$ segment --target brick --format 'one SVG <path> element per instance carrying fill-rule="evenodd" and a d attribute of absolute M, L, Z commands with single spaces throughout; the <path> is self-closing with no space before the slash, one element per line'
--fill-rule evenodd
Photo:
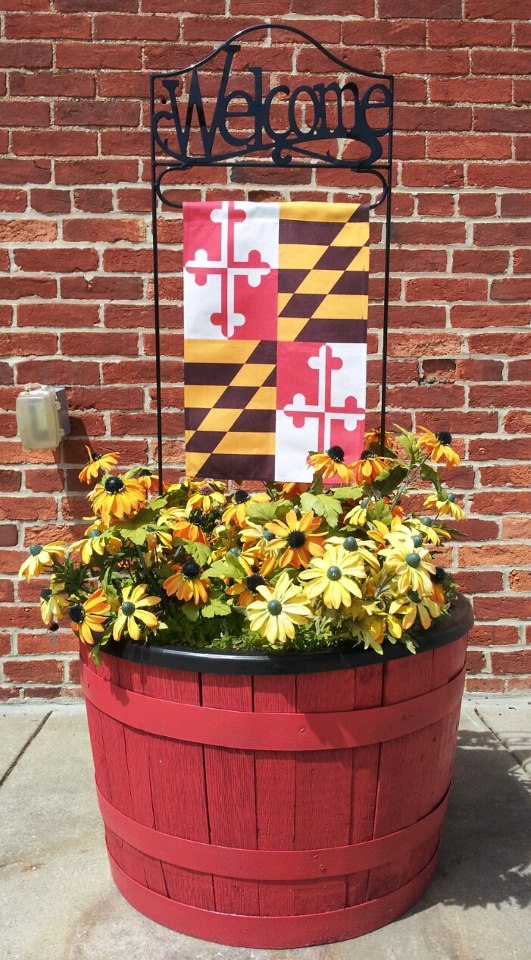
<path fill-rule="evenodd" d="M 454 355 L 459 355 L 462 344 L 461 338 L 454 334 L 442 333 L 420 334 L 415 332 L 406 338 L 401 337 L 391 338 L 389 346 L 389 355 L 393 357 L 401 356 L 408 357 L 430 357 Z"/>
<path fill-rule="evenodd" d="M 474 650 L 468 650 L 466 658 L 466 669 L 468 673 L 478 673 L 485 669 L 486 665 L 486 659 L 483 652 Z"/>
<path fill-rule="evenodd" d="M 0 526 L 0 547 L 16 546 L 18 543 L 18 530 L 15 525 L 2 523 Z"/>
<path fill-rule="evenodd" d="M 396 109 L 396 129 L 400 131 L 412 130 L 417 131 L 433 131 L 438 132 L 442 129 L 459 131 L 472 129 L 472 111 L 470 107 L 440 107 L 428 105 L 422 106 L 399 105 Z"/>
<path fill-rule="evenodd" d="M 0 298 L 9 300 L 14 299 L 36 297 L 43 299 L 50 299 L 55 297 L 57 292 L 57 286 L 56 281 L 47 277 L 13 276 L 9 277 L 0 278 Z M 5 335 L 1 339 L 0 352 L 4 352 L 6 341 Z"/>
<path fill-rule="evenodd" d="M 524 137 L 515 137 L 515 159 L 518 161 L 526 160 L 531 160 L 531 137 L 526 136 Z"/>
<path fill-rule="evenodd" d="M 525 2 L 516 6 L 512 0 L 465 0 L 464 7 L 464 15 L 466 19 L 484 18 L 489 19 L 515 19 L 521 13 L 525 19 L 526 13 L 526 4 Z"/>
<path fill-rule="evenodd" d="M 62 69 L 113 69 L 122 70 L 125 62 L 130 69 L 141 69 L 142 47 L 138 44 L 98 44 L 93 42 L 79 43 L 58 42 L 56 46 L 56 52 L 57 68 Z M 100 107 L 110 106 L 116 108 L 119 104 L 99 104 Z M 81 126 L 84 121 L 80 121 Z M 120 121 L 115 125 L 120 125 Z"/>
<path fill-rule="evenodd" d="M 7 680 L 22 683 L 57 683 L 62 681 L 64 670 L 62 661 L 58 660 L 41 658 L 33 660 L 4 661 L 4 674 Z"/>
<path fill-rule="evenodd" d="M 483 193 L 461 193 L 458 199 L 459 213 L 461 216 L 470 217 L 494 216 L 496 212 L 496 197 L 494 193 L 490 194 Z M 504 199 L 502 196 L 502 204 Z"/>
<path fill-rule="evenodd" d="M 48 250 L 39 248 L 35 249 L 14 249 L 15 262 L 20 269 L 33 272 L 42 271 L 53 273 L 69 273 L 75 271 L 89 271 L 98 269 L 99 258 L 97 251 L 92 248 L 67 247 L 56 247 Z"/>
<path fill-rule="evenodd" d="M 52 66 L 53 58 L 52 43 L 31 43 L 9 42 L 4 40 L 0 46 L 0 67 L 31 69 L 36 68 L 48 68 Z"/>
<path fill-rule="evenodd" d="M 508 693 L 515 693 L 529 695 L 531 688 L 531 682 L 529 678 L 521 677 L 521 678 L 507 679 L 507 689 Z"/>
<path fill-rule="evenodd" d="M 428 24 L 428 46 L 439 47 L 466 47 L 483 46 L 502 47 L 511 45 L 511 33 L 510 24 L 502 23 L 473 23 L 464 21 L 460 18 L 443 24 L 434 22 Z"/>
<path fill-rule="evenodd" d="M 464 50 L 447 50 L 443 51 L 416 49 L 413 57 L 409 51 L 403 50 L 390 50 L 384 55 L 385 71 L 396 74 L 445 75 L 466 75 L 469 71 L 469 61 L 468 52 Z"/>
<path fill-rule="evenodd" d="M 524 108 L 512 109 L 505 108 L 477 107 L 474 111 L 474 129 L 479 132 L 489 132 L 494 131 L 519 133 L 523 133 L 527 131 L 529 127 L 529 111 Z"/>
<path fill-rule="evenodd" d="M 495 487 L 506 486 L 509 488 L 514 488 L 531 486 L 531 467 L 523 464 L 505 464 L 507 463 L 494 466 L 487 466 L 481 465 L 480 473 L 480 483 L 485 486 L 491 486 Z"/>
<path fill-rule="evenodd" d="M 454 17 L 461 16 L 461 0 L 403 0 L 399 12 L 401 17 L 408 18 L 429 19 L 433 18 L 448 19 Z M 378 12 L 380 17 L 393 19 L 397 17 L 397 7 L 393 0 L 379 0 Z"/>
<path fill-rule="evenodd" d="M 96 325 L 99 321 L 99 304 L 78 303 L 74 304 L 55 302 L 47 304 L 47 310 L 43 311 L 41 304 L 19 304 L 17 308 L 17 321 L 19 327 L 32 326 L 30 327 L 41 326 L 49 327 L 53 317 L 53 328 L 90 327 Z"/>
<path fill-rule="evenodd" d="M 102 131 L 100 136 L 101 140 L 101 150 L 104 155 L 112 155 L 126 157 L 146 157 L 149 153 L 150 145 L 149 130 L 137 131 L 120 130 L 116 131 Z M 119 177 L 120 180 L 129 179 L 124 177 Z"/>
<path fill-rule="evenodd" d="M 76 332 L 72 333 L 65 332 L 61 334 L 61 350 L 64 355 L 77 356 L 138 356 L 137 338 L 132 331 L 107 333 L 99 332 L 97 336 L 91 333 Z"/>
<path fill-rule="evenodd" d="M 0 124 L 12 127 L 20 126 L 25 127 L 31 127 L 48 126 L 50 121 L 50 106 L 46 103 L 28 100 L 13 100 L 0 103 Z"/>
<path fill-rule="evenodd" d="M 531 539 L 531 518 L 528 516 L 505 516 L 502 520 L 502 536 L 506 539 Z M 511 491 L 511 499 L 517 495 L 514 491 Z"/>
<path fill-rule="evenodd" d="M 453 305 L 450 310 L 451 323 L 452 327 L 457 328 L 483 329 L 487 327 L 512 326 L 527 326 L 529 322 L 529 311 L 527 305 L 485 304 L 469 304 L 465 305 Z"/>
<path fill-rule="evenodd" d="M 35 211 L 47 214 L 56 213 L 69 213 L 71 209 L 71 197 L 69 191 L 65 190 L 49 189 L 31 189 L 30 200 L 31 206 Z"/>
<path fill-rule="evenodd" d="M 89 39 L 91 35 L 91 25 L 90 18 L 82 15 L 69 16 L 49 14 L 41 14 L 32 12 L 31 14 L 7 14 L 5 18 L 5 36 L 9 39 L 34 39 L 38 38 L 49 39 L 69 38 L 74 39 Z"/>
<path fill-rule="evenodd" d="M 476 623 L 473 627 L 469 635 L 469 643 L 474 646 L 484 646 L 513 645 L 517 643 L 519 638 L 518 627 L 510 625 L 493 623 L 494 624 L 480 624 Z"/>
<path fill-rule="evenodd" d="M 513 101 L 516 106 L 528 106 L 531 99 L 531 79 L 527 80 L 513 80 Z"/>
<path fill-rule="evenodd" d="M 418 186 L 441 187 L 451 186 L 458 187 L 464 185 L 464 165 L 457 163 L 432 163 L 428 165 L 424 162 L 406 161 L 401 164 L 401 183 L 406 186 Z"/>
<path fill-rule="evenodd" d="M 512 410 L 504 416 L 503 423 L 504 428 L 507 433 L 526 433 L 531 434 L 531 411 L 522 409 L 515 410 Z"/>
<path fill-rule="evenodd" d="M 152 272 L 152 253 L 150 250 L 126 248 L 117 248 L 104 251 L 103 260 L 103 267 L 105 272 L 114 272 L 123 273 L 127 272 L 144 273 Z"/>
<path fill-rule="evenodd" d="M 89 74 L 83 73 L 50 72 L 40 69 L 33 73 L 20 73 L 12 72 L 10 76 L 10 91 L 12 96 L 83 97 L 93 97 L 95 93 L 95 78 Z"/>
<path fill-rule="evenodd" d="M 57 515 L 57 506 L 55 500 L 51 497 L 34 497 L 17 494 L 15 497 L 5 496 L 0 496 L 0 519 L 33 520 L 36 515 L 43 519 L 55 519 Z"/>
<path fill-rule="evenodd" d="M 143 280 L 139 277 L 114 277 L 96 276 L 89 280 L 83 277 L 63 277 L 60 281 L 61 297 L 67 299 L 74 299 L 81 300 L 85 299 L 96 300 L 106 299 L 121 300 L 135 300 L 143 296 Z M 98 339 L 102 336 L 98 333 Z"/>
<path fill-rule="evenodd" d="M 519 250 L 517 249 L 513 251 L 513 273 L 520 273 L 531 274 L 531 249 L 525 249 Z"/>
<path fill-rule="evenodd" d="M 147 99 L 149 96 L 149 89 L 146 83 L 146 77 L 145 73 L 136 71 L 119 71 L 117 69 L 110 72 L 102 72 L 97 75 L 97 83 L 98 95 L 103 98 L 108 97 L 122 97 L 142 99 Z"/>
<path fill-rule="evenodd" d="M 74 192 L 74 204 L 76 209 L 84 212 L 97 213 L 105 213 L 113 210 L 113 196 L 111 190 L 93 189 L 79 189 Z"/>
<path fill-rule="evenodd" d="M 13 137 L 13 152 L 20 156 L 48 156 L 52 157 L 61 156 L 81 156 L 96 155 L 98 151 L 97 135 L 93 133 L 86 133 L 78 132 L 74 135 L 63 131 L 43 131 L 37 130 L 30 132 L 14 132 Z"/>
<path fill-rule="evenodd" d="M 58 101 L 56 105 L 56 123 L 60 126 L 100 127 L 105 126 L 117 127 L 122 126 L 129 127 L 138 125 L 140 117 L 140 110 L 138 104 L 121 101 L 108 102 L 96 101 Z"/>
<path fill-rule="evenodd" d="M 94 40 L 137 40 L 141 37 L 145 40 L 156 40 L 175 41 L 179 39 L 180 31 L 180 22 L 178 16 L 151 17 L 128 15 L 102 15 L 94 16 Z M 175 9 L 170 12 L 175 14 Z"/>
<path fill-rule="evenodd" d="M 453 216 L 455 212 L 455 204 L 454 197 L 443 194 L 433 193 L 435 194 L 419 194 L 417 201 L 417 210 L 419 216 L 431 216 L 440 217 Z M 394 260 L 397 254 L 394 251 Z"/>
<path fill-rule="evenodd" d="M 142 220 L 132 219 L 123 219 L 106 217 L 101 219 L 95 218 L 75 218 L 63 221 L 63 236 L 66 241 L 96 241 L 117 242 L 122 241 L 139 242 L 145 240 L 146 230 L 145 224 Z"/>
<path fill-rule="evenodd" d="M 451 302 L 459 300 L 468 300 L 472 301 L 485 299 L 487 294 L 487 281 L 479 278 L 473 279 L 458 279 L 451 277 L 438 277 L 434 278 L 417 278 L 406 281 L 405 286 L 406 300 L 421 301 L 442 301 Z"/>
<path fill-rule="evenodd" d="M 531 294 L 531 278 L 521 278 L 514 277 L 501 280 L 497 280 L 493 281 L 491 289 L 491 296 L 493 300 L 508 301 L 519 301 L 528 302 Z"/>
<path fill-rule="evenodd" d="M 520 380 L 527 381 L 531 379 L 531 359 L 527 358 L 525 359 L 508 362 L 508 379 L 511 381 L 516 381 Z"/>
<path fill-rule="evenodd" d="M 452 265 L 454 273 L 468 273 L 491 274 L 504 273 L 507 269 L 509 262 L 509 252 L 505 250 L 494 250 L 483 251 L 470 249 L 468 250 L 454 250 L 452 256 Z M 497 297 L 492 297 L 495 299 L 501 299 Z M 493 296 L 492 289 L 491 290 L 491 296 Z"/>
<path fill-rule="evenodd" d="M 468 185 L 473 186 L 492 187 L 527 188 L 531 187 L 531 170 L 530 165 L 522 163 L 476 163 L 470 162 L 468 166 Z"/>
<path fill-rule="evenodd" d="M 29 183 L 46 183 L 50 181 L 51 177 L 51 164 L 49 160 L 11 160 L 0 160 L 0 179 L 5 184 L 22 184 L 25 186 Z"/>
<path fill-rule="evenodd" d="M 23 361 L 18 364 L 18 379 L 21 384 L 36 382 L 44 382 L 54 385 L 85 384 L 92 385 L 99 382 L 99 367 L 97 363 L 84 360 L 83 363 L 59 359 L 47 360 L 40 359 Z M 26 451 L 20 460 L 10 462 L 24 462 L 28 459 Z"/>
<path fill-rule="evenodd" d="M 138 8 L 138 0 L 54 0 L 55 9 L 59 12 L 76 12 L 81 11 L 99 12 L 103 11 L 136 12 Z"/>
<path fill-rule="evenodd" d="M 450 244 L 460 244 L 465 242 L 466 237 L 464 224 L 459 222 L 425 222 L 400 221 L 394 224 L 393 237 L 394 244 L 443 246 L 447 249 Z"/>
<path fill-rule="evenodd" d="M 471 60 L 472 74 L 485 74 L 497 76 L 503 74 L 511 76 L 517 75 L 528 76 L 531 66 L 531 60 L 528 53 L 508 50 L 473 50 L 471 54 Z"/>
<path fill-rule="evenodd" d="M 492 665 L 492 670 L 494 674 L 523 673 L 531 673 L 531 648 L 526 650 L 499 652 L 493 651 L 491 655 Z"/>
<path fill-rule="evenodd" d="M 511 103 L 512 97 L 512 83 L 510 78 L 491 79 L 477 78 L 463 78 L 457 79 L 449 78 L 429 80 L 430 97 L 433 102 L 458 103 Z"/>
<path fill-rule="evenodd" d="M 343 42 L 356 48 L 361 45 L 390 46 L 394 47 L 403 46 L 424 46 L 426 37 L 426 26 L 425 22 L 400 19 L 389 21 L 370 20 L 364 19 L 362 31 L 358 21 L 345 21 L 343 28 Z M 313 4 L 318 8 L 321 4 L 321 0 L 313 0 Z M 308 0 L 301 0 L 303 6 L 308 6 Z M 305 11 L 310 14 L 310 8 Z M 349 9 L 349 15 L 353 12 Z"/>
<path fill-rule="evenodd" d="M 507 136 L 481 136 L 475 133 L 465 136 L 451 136 L 430 134 L 427 143 L 427 154 L 430 159 L 460 158 L 469 160 L 489 157 L 495 159 L 511 158 L 512 154 L 511 138 Z M 426 169 L 431 170 L 434 165 L 430 164 Z M 473 181 L 469 180 L 467 185 L 474 185 Z"/>
<path fill-rule="evenodd" d="M 187 0 L 186 9 L 187 13 L 203 13 L 213 15 L 225 13 L 225 0 Z M 174 0 L 141 0 L 141 13 L 174 13 L 175 9 Z M 249 10 L 246 0 L 231 0 L 231 13 L 242 13 L 247 14 Z M 275 9 L 274 0 L 272 0 L 272 6 L 267 6 L 263 12 L 281 12 Z M 373 0 L 357 0 L 356 7 L 368 2 L 373 8 Z M 260 4 L 261 0 L 257 0 L 256 8 L 253 4 L 253 11 L 256 13 L 260 12 Z M 282 13 L 285 11 L 286 3 L 282 0 Z M 119 10 L 119 0 L 116 0 L 115 8 Z M 244 9 L 238 9 L 239 4 L 244 4 Z M 135 11 L 137 6 L 137 0 L 134 0 Z"/>
<path fill-rule="evenodd" d="M 520 460 L 518 459 L 527 460 L 529 456 L 529 438 L 521 438 L 508 440 L 492 439 L 484 440 L 472 440 L 469 445 L 469 457 L 475 460 L 498 460 L 503 459 Z"/>
<path fill-rule="evenodd" d="M 0 241 L 7 242 L 30 242 L 35 241 L 42 242 L 56 240 L 57 230 L 56 224 L 41 220 L 23 219 L 19 220 L 0 220 Z"/>
<path fill-rule="evenodd" d="M 330 64 L 319 51 L 304 45 L 296 56 L 296 69 L 298 74 L 316 74 L 323 73 L 330 76 Z M 355 62 L 357 68 L 369 71 L 383 71 L 383 60 L 381 51 L 375 48 L 358 47 L 355 52 Z M 340 46 L 337 50 L 332 49 L 330 52 L 340 57 L 345 52 Z M 282 69 L 288 69 L 286 61 L 286 52 L 284 52 L 282 65 Z M 307 27 L 309 32 L 315 28 L 313 23 Z M 277 54 L 280 61 L 280 47 Z M 323 41 L 328 46 L 331 41 Z"/>
<path fill-rule="evenodd" d="M 504 692 L 504 681 L 501 679 L 495 679 L 487 677 L 467 677 L 466 680 L 465 690 L 469 693 L 495 693 L 500 694 Z"/>
<path fill-rule="evenodd" d="M 474 609 L 476 617 L 483 620 L 518 619 L 531 616 L 531 598 L 515 597 L 514 596 L 486 597 L 481 596 L 474 599 Z M 494 672 L 508 672 L 499 670 Z M 531 649 L 527 652 L 531 655 Z M 516 670 L 512 672 L 520 672 Z"/>
<path fill-rule="evenodd" d="M 0 488 L 4 493 L 11 492 L 15 492 L 19 490 L 21 485 L 21 476 L 19 472 L 11 470 L 0 469 Z"/>
<path fill-rule="evenodd" d="M 0 189 L 0 210 L 4 212 L 22 212 L 26 210 L 28 200 L 26 190 L 8 189 Z"/>
<path fill-rule="evenodd" d="M 79 645 L 79 641 L 74 631 L 60 630 L 55 632 L 45 631 L 32 633 L 19 631 L 17 637 L 17 648 L 19 655 L 46 654 L 60 654 L 72 652 L 77 652 Z"/>
<path fill-rule="evenodd" d="M 531 241 L 531 223 L 497 222 L 499 223 L 483 223 L 475 224 L 473 233 L 474 239 L 474 243 L 479 246 L 509 246 L 522 245 L 527 246 Z"/>
<path fill-rule="evenodd" d="M 57 161 L 56 166 L 56 180 L 57 184 L 74 185 L 85 183 L 90 184 L 124 182 L 135 182 L 138 178 L 138 164 L 136 160 L 129 161 L 117 160 L 100 159 L 96 160 L 85 160 Z"/>
<path fill-rule="evenodd" d="M 469 338 L 469 344 L 471 352 L 480 354 L 483 353 L 490 355 L 502 353 L 508 356 L 528 356 L 531 351 L 531 333 L 512 333 L 504 332 L 502 343 L 500 343 L 499 333 L 487 333 L 474 335 Z M 503 346 L 503 350 L 499 349 Z"/>
<path fill-rule="evenodd" d="M 14 372 L 12 367 L 8 363 L 0 362 L 0 384 L 4 385 L 13 383 L 14 377 Z"/>
<path fill-rule="evenodd" d="M 511 571 L 509 578 L 509 584 L 512 591 L 516 593 L 527 593 L 531 592 L 531 570 L 525 570 L 521 569 Z"/>

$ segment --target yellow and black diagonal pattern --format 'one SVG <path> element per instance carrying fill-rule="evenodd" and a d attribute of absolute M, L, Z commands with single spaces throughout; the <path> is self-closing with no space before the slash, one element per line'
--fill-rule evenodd
<path fill-rule="evenodd" d="M 278 293 L 278 341 L 294 341 L 339 343 L 365 342 L 368 307 L 369 234 L 368 207 L 363 205 L 294 202 L 280 204 Z"/>
<path fill-rule="evenodd" d="M 274 477 L 276 397 L 276 343 L 272 341 L 230 341 L 186 340 L 185 345 L 184 403 L 185 409 L 186 471 L 188 476 L 247 479 L 261 479 Z"/>

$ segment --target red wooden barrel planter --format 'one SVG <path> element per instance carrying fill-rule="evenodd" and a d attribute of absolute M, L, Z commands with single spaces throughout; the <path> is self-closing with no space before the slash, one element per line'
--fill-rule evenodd
<path fill-rule="evenodd" d="M 450 619 L 429 634 L 421 652 L 413 655 L 391 646 L 382 659 L 371 651 L 281 656 L 216 653 L 171 648 L 159 649 L 127 645 L 120 656 L 105 655 L 101 669 L 94 666 L 85 647 L 81 649 L 82 673 L 99 798 L 113 878 L 125 898 L 142 913 L 162 924 L 192 936 L 236 946 L 286 948 L 350 939 L 389 923 L 416 903 L 432 878 L 449 789 L 464 678 L 466 635 L 473 621 L 469 603 L 460 597 Z"/>

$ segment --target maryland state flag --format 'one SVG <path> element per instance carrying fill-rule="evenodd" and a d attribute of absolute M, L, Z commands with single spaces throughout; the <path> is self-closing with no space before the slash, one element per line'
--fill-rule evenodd
<path fill-rule="evenodd" d="M 368 207 L 357 204 L 310 202 L 262 203 L 222 201 L 184 204 L 184 383 L 186 466 L 187 476 L 290 481 L 309 481 L 312 474 L 306 463 L 307 451 L 322 451 L 339 444 L 344 450 L 346 462 L 357 459 L 363 447 L 365 406 L 369 247 Z"/>

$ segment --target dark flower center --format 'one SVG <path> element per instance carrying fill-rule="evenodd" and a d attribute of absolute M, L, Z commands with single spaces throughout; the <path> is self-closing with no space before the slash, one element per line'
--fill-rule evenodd
<path fill-rule="evenodd" d="M 282 603 L 277 599 L 273 599 L 268 602 L 267 607 L 268 612 L 273 616 L 277 616 L 281 613 L 282 609 Z"/>
<path fill-rule="evenodd" d="M 431 527 L 433 525 L 433 521 L 431 517 L 427 516 L 421 518 L 421 522 L 427 527 Z"/>
<path fill-rule="evenodd" d="M 421 547 L 423 543 L 423 537 L 419 534 L 414 534 L 412 538 L 413 543 L 416 548 Z"/>
<path fill-rule="evenodd" d="M 104 483 L 104 488 L 107 493 L 112 494 L 116 494 L 120 492 L 124 489 L 124 481 L 119 477 L 111 476 L 107 477 Z"/>
<path fill-rule="evenodd" d="M 153 473 L 153 471 L 149 468 L 145 467 L 140 470 L 138 474 L 139 477 L 151 477 Z"/>
<path fill-rule="evenodd" d="M 94 539 L 100 536 L 100 531 L 96 530 L 91 530 L 88 535 L 88 539 Z"/>
<path fill-rule="evenodd" d="M 69 609 L 69 614 L 71 621 L 77 624 L 82 624 L 85 618 L 85 610 L 81 604 L 76 604 Z"/>
<path fill-rule="evenodd" d="M 454 493 L 450 492 L 447 496 L 447 500 L 451 503 L 455 502 L 456 496 Z"/>
<path fill-rule="evenodd" d="M 29 549 L 30 554 L 34 557 L 38 556 L 41 552 L 43 548 L 42 547 L 41 545 L 37 544 L 32 544 Z"/>
<path fill-rule="evenodd" d="M 358 547 L 358 544 L 356 538 L 352 536 L 349 536 L 345 538 L 343 545 L 345 550 L 349 552 L 356 551 Z"/>
<path fill-rule="evenodd" d="M 232 555 L 238 558 L 241 554 L 241 549 L 235 546 L 230 548 L 229 548 L 228 552 Z"/>
<path fill-rule="evenodd" d="M 92 460 L 95 461 L 99 460 L 101 457 L 101 455 L 92 450 L 91 451 Z"/>
<path fill-rule="evenodd" d="M 51 598 L 52 594 L 52 590 L 48 588 L 42 590 L 40 596 L 43 601 L 47 601 Z"/>
<path fill-rule="evenodd" d="M 447 431 L 441 431 L 436 434 L 437 441 L 443 445 L 451 446 L 452 441 L 452 434 Z"/>
<path fill-rule="evenodd" d="M 251 592 L 256 592 L 258 586 L 265 584 L 265 580 L 260 574 L 254 574 L 249 576 L 245 581 L 246 588 Z"/>
<path fill-rule="evenodd" d="M 134 603 L 130 601 L 125 601 L 121 606 L 121 612 L 127 617 L 131 616 L 135 611 L 136 608 Z"/>
<path fill-rule="evenodd" d="M 444 568 L 438 565 L 435 569 L 435 573 L 431 575 L 431 578 L 434 583 L 443 583 L 446 577 L 446 572 Z"/>
<path fill-rule="evenodd" d="M 197 577 L 200 572 L 200 568 L 196 562 L 192 560 L 185 562 L 182 567 L 182 574 L 184 578 L 189 579 L 193 579 Z"/>
<path fill-rule="evenodd" d="M 56 622 L 51 622 L 48 627 L 48 630 L 54 632 L 52 631 L 57 631 L 59 628 L 59 624 Z"/>
<path fill-rule="evenodd" d="M 411 552 L 405 556 L 405 561 L 410 567 L 415 568 L 419 566 L 421 562 L 421 558 L 419 554 L 415 552 Z"/>
<path fill-rule="evenodd" d="M 290 548 L 299 548 L 303 546 L 306 541 L 306 536 L 302 531 L 296 530 L 290 533 L 287 538 L 287 543 Z"/>
<path fill-rule="evenodd" d="M 200 487 L 199 492 L 202 496 L 205 496 L 213 492 L 213 487 L 209 484 L 205 484 Z"/>
<path fill-rule="evenodd" d="M 344 461 L 344 451 L 341 447 L 336 445 L 337 446 L 333 446 L 326 451 L 328 456 L 335 462 L 339 462 L 340 463 Z"/>
<path fill-rule="evenodd" d="M 273 531 L 266 529 L 264 529 L 263 536 L 266 541 L 269 542 L 275 539 L 275 535 Z"/>
<path fill-rule="evenodd" d="M 342 572 L 338 566 L 332 565 L 327 570 L 327 575 L 328 579 L 334 581 L 338 581 L 340 578 L 341 580 Z"/>
<path fill-rule="evenodd" d="M 374 452 L 369 450 L 364 450 L 360 455 L 360 459 L 363 460 L 376 458 L 377 456 L 378 455 Z"/>
<path fill-rule="evenodd" d="M 244 503 L 250 499 L 250 495 L 247 491 L 241 490 L 237 490 L 234 496 L 234 502 L 238 504 Z"/>
<path fill-rule="evenodd" d="M 420 601 L 420 597 L 417 591 L 410 591 L 408 595 L 409 598 L 413 603 L 418 604 Z"/>

